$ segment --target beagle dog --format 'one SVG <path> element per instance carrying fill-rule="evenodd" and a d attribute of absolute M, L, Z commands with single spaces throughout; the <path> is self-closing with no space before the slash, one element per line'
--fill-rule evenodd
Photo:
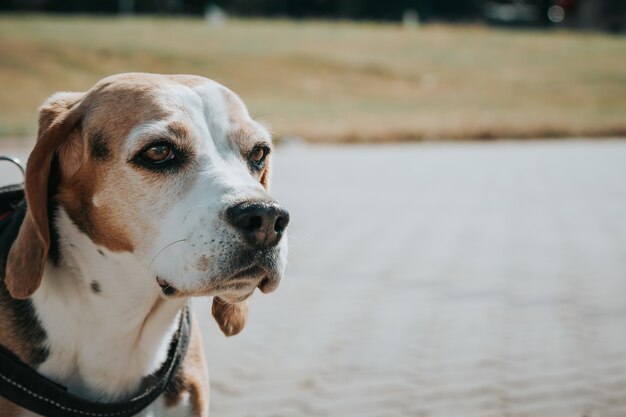
<path fill-rule="evenodd" d="M 288 212 L 268 195 L 272 143 L 268 130 L 251 118 L 239 97 L 218 83 L 199 76 L 132 73 L 106 77 L 85 93 L 56 93 L 40 109 L 38 138 L 27 164 L 25 192 L 28 209 L 6 259 L 0 261 L 0 311 L 0 344 L 42 375 L 66 387 L 70 393 L 92 401 L 120 401 L 135 396 L 145 378 L 155 372 L 164 361 L 188 297 L 213 296 L 213 314 L 224 334 L 233 336 L 243 328 L 247 315 L 246 299 L 258 288 L 265 294 L 276 289 L 286 266 Z M 208 378 L 197 324 L 192 320 L 191 339 L 182 365 L 164 394 L 137 415 L 146 417 L 169 416 L 208 416 Z M 1 417 L 20 417 L 33 415 L 0 397 Z"/>

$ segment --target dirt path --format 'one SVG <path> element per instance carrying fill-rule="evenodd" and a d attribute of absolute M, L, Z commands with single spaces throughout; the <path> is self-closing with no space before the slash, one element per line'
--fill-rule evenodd
<path fill-rule="evenodd" d="M 276 294 L 252 297 L 250 322 L 243 334 L 226 340 L 210 319 L 209 300 L 195 300 L 196 311 L 204 318 L 205 344 L 212 377 L 212 416 L 338 416 L 454 416 L 619 417 L 626 416 L 626 141 L 561 141 L 547 142 L 341 147 L 284 146 L 275 153 L 274 193 L 292 214 L 289 275 Z"/>

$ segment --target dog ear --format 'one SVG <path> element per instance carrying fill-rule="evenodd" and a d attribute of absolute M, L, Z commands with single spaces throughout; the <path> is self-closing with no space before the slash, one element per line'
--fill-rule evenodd
<path fill-rule="evenodd" d="M 40 285 L 50 246 L 49 216 L 48 209 L 49 178 L 53 160 L 58 149 L 74 130 L 83 113 L 81 103 L 84 93 L 57 93 L 48 99 L 40 109 L 37 142 L 28 159 L 25 180 L 25 192 L 28 209 L 16 239 L 11 248 L 7 259 L 5 283 L 12 297 L 19 299 L 29 298 Z"/>
<path fill-rule="evenodd" d="M 244 328 L 248 315 L 248 307 L 246 302 L 234 303 L 228 303 L 220 298 L 218 297 L 214 297 L 212 305 L 212 314 L 223 333 L 227 336 L 232 336 L 237 334 Z"/>

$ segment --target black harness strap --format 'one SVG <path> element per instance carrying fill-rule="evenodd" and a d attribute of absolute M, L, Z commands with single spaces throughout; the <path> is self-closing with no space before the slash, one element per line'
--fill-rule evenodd
<path fill-rule="evenodd" d="M 0 221 L 7 219 L 11 215 L 15 209 L 24 199 L 24 191 L 23 184 L 17 184 L 13 185 L 9 185 L 0 187 Z"/>
<path fill-rule="evenodd" d="M 190 305 L 186 304 L 181 314 L 178 328 L 171 342 L 166 360 L 157 372 L 144 379 L 142 391 L 131 399 L 125 402 L 106 403 L 89 401 L 78 397 L 68 392 L 67 388 L 48 379 L 37 372 L 0 344 L 0 396 L 28 410 L 46 417 L 131 417 L 143 410 L 159 397 L 166 389 L 180 368 L 189 344 L 191 330 Z M 23 216 L 25 209 L 23 202 L 16 206 L 15 201 L 23 200 L 23 186 L 18 186 L 0 187 L 0 215 L 15 211 L 15 215 Z M 16 230 L 4 230 L 0 227 L 0 243 L 4 246 L 11 244 L 16 234 Z M 12 214 L 0 221 L 1 226 L 18 219 Z"/>

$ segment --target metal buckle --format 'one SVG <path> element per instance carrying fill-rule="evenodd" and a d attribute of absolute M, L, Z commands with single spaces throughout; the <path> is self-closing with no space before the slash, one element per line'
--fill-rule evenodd
<path fill-rule="evenodd" d="M 18 158 L 0 155 L 0 161 L 5 161 L 10 162 L 17 166 L 20 170 L 22 174 L 22 175 L 25 179 L 25 169 L 22 163 Z"/>

